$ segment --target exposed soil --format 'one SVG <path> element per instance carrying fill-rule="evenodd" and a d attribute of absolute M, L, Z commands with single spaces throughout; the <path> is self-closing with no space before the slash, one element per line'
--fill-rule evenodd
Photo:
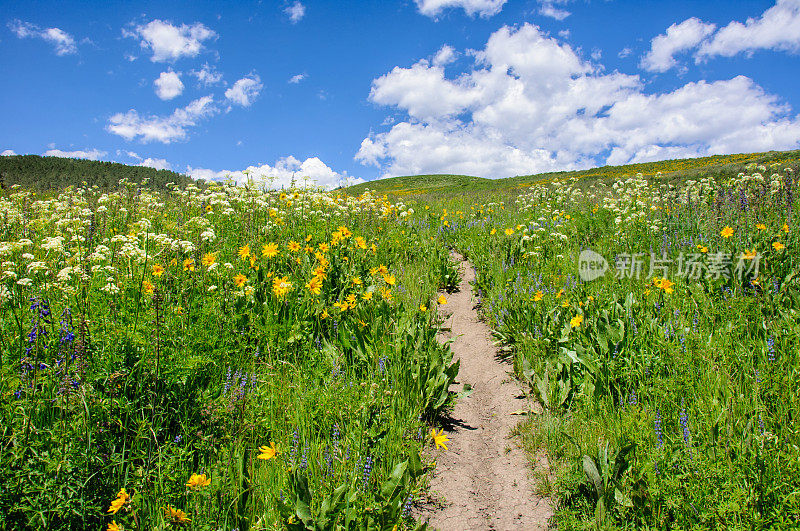
<path fill-rule="evenodd" d="M 535 493 L 530 460 L 524 453 L 520 437 L 512 437 L 511 432 L 522 417 L 511 414 L 532 409 L 512 376 L 511 365 L 499 360 L 488 326 L 478 319 L 470 284 L 474 279 L 473 267 L 462 256 L 455 254 L 451 257 L 460 262 L 461 283 L 459 293 L 445 294 L 449 303 L 441 308 L 447 318 L 439 337 L 442 342 L 455 338 L 451 345 L 455 358 L 461 360 L 460 371 L 451 391 L 461 391 L 464 384 L 472 385 L 472 392 L 458 400 L 449 419 L 442 426 L 450 439 L 447 451 L 437 450 L 436 468 L 431 480 L 430 501 L 416 516 L 441 531 L 490 530 L 527 530 L 548 529 L 548 521 L 553 513 L 550 500 Z M 536 466 L 547 468 L 546 459 L 539 459 Z"/>

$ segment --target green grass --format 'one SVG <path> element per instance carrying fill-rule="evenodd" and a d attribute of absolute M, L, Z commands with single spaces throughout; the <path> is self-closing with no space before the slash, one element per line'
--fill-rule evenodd
<path fill-rule="evenodd" d="M 346 194 L 357 195 L 368 189 L 380 195 L 386 194 L 393 198 L 403 200 L 408 198 L 447 199 L 466 193 L 470 194 L 490 192 L 509 197 L 525 191 L 532 186 L 566 181 L 575 178 L 585 181 L 586 186 L 602 180 L 616 180 L 641 173 L 650 178 L 674 183 L 709 175 L 719 178 L 735 176 L 750 164 L 792 163 L 800 160 L 800 150 L 779 152 L 775 151 L 760 153 L 725 155 L 634 164 L 619 166 L 607 166 L 583 170 L 554 172 L 500 179 L 490 179 L 470 176 L 441 174 L 431 175 L 403 176 L 371 181 L 342 189 Z"/>

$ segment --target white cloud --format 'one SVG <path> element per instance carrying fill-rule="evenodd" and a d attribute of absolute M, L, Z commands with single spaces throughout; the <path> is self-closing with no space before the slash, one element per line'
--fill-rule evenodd
<path fill-rule="evenodd" d="M 539 13 L 544 16 L 545 16 L 561 21 L 571 15 L 570 12 L 555 6 L 555 3 L 560 3 L 546 0 L 541 3 Z"/>
<path fill-rule="evenodd" d="M 293 179 L 296 186 L 315 185 L 330 189 L 343 185 L 357 184 L 364 179 L 348 177 L 346 173 L 338 173 L 329 167 L 317 157 L 311 157 L 302 162 L 293 156 L 289 156 L 277 160 L 273 165 L 265 164 L 251 166 L 241 171 L 217 171 L 206 169 L 188 167 L 186 173 L 193 178 L 211 181 L 218 181 L 230 178 L 239 184 L 248 182 L 248 178 L 253 180 L 257 184 L 261 184 L 273 188 L 286 188 L 290 186 Z M 302 177 L 310 178 L 307 182 Z"/>
<path fill-rule="evenodd" d="M 187 136 L 187 129 L 196 125 L 203 119 L 217 113 L 218 109 L 214 102 L 213 96 L 209 95 L 195 100 L 185 107 L 177 109 L 169 116 L 141 116 L 136 110 L 132 109 L 125 113 L 117 113 L 110 117 L 105 130 L 129 140 L 139 137 L 142 142 L 158 141 L 167 144 L 177 140 L 184 140 Z"/>
<path fill-rule="evenodd" d="M 11 149 L 7 149 L 0 153 L 0 156 L 13 156 L 17 155 L 17 153 Z"/>
<path fill-rule="evenodd" d="M 444 10 L 450 8 L 462 8 L 470 16 L 478 15 L 487 18 L 500 12 L 507 0 L 414 0 L 421 14 L 431 17 L 436 17 Z"/>
<path fill-rule="evenodd" d="M 446 65 L 454 61 L 458 54 L 452 46 L 445 44 L 439 49 L 433 58 L 432 63 L 437 66 L 441 66 Z"/>
<path fill-rule="evenodd" d="M 159 170 L 168 169 L 168 170 L 172 169 L 171 164 L 164 159 L 146 158 L 136 165 L 141 166 L 150 167 Z"/>
<path fill-rule="evenodd" d="M 306 8 L 300 1 L 295 1 L 294 3 L 288 6 L 284 9 L 284 13 L 288 15 L 292 23 L 297 23 L 305 16 Z"/>
<path fill-rule="evenodd" d="M 190 74 L 197 78 L 198 82 L 205 87 L 221 83 L 223 78 L 222 74 L 218 72 L 215 68 L 207 63 L 206 62 L 200 70 L 194 70 L 190 71 Z"/>
<path fill-rule="evenodd" d="M 123 36 L 139 39 L 141 48 L 148 49 L 152 52 L 151 62 L 173 62 L 182 57 L 196 57 L 202 49 L 204 41 L 215 38 L 217 34 L 200 22 L 190 25 L 183 24 L 176 26 L 167 21 L 156 19 L 146 24 L 134 26 L 133 30 L 123 29 Z"/>
<path fill-rule="evenodd" d="M 606 164 L 620 164 L 657 158 L 800 148 L 800 116 L 792 115 L 790 108 L 744 75 L 728 80 L 688 83 L 672 91 L 648 94 L 639 76 L 609 72 L 583 58 L 571 46 L 543 33 L 538 27 L 526 23 L 518 28 L 503 27 L 490 36 L 484 49 L 474 52 L 474 65 L 464 73 L 447 78 L 441 67 L 422 60 L 407 68 L 398 67 L 374 80 L 369 98 L 373 102 L 407 114 L 407 119 L 393 124 L 389 130 L 365 137 L 355 158 L 363 164 L 378 166 L 383 176 L 432 173 L 461 173 L 491 177 L 501 177 Z"/>
<path fill-rule="evenodd" d="M 169 71 L 167 72 L 162 72 L 159 77 L 154 81 L 155 91 L 158 97 L 163 100 L 170 100 L 182 94 L 185 85 L 181 81 L 179 73 Z"/>
<path fill-rule="evenodd" d="M 65 151 L 58 149 L 48 149 L 42 156 L 47 156 L 71 158 L 94 160 L 98 160 L 106 156 L 107 152 L 96 149 L 92 149 L 88 151 L 83 150 L 69 151 Z"/>
<path fill-rule="evenodd" d="M 633 53 L 633 50 L 629 47 L 625 47 L 617 54 L 619 58 L 625 58 L 629 56 Z"/>
<path fill-rule="evenodd" d="M 302 73 L 292 76 L 288 81 L 288 83 L 293 84 L 297 84 L 299 83 L 307 77 L 307 74 L 303 73 Z"/>
<path fill-rule="evenodd" d="M 74 38 L 68 33 L 56 27 L 48 28 L 43 29 L 36 25 L 18 20 L 14 20 L 8 24 L 9 29 L 19 38 L 40 38 L 53 45 L 55 49 L 56 55 L 63 56 L 77 53 L 77 47 Z"/>
<path fill-rule="evenodd" d="M 642 57 L 640 65 L 643 69 L 653 72 L 664 72 L 678 65 L 674 57 L 677 54 L 694 48 L 715 31 L 716 25 L 709 23 L 705 23 L 697 18 L 692 17 L 678 24 L 673 24 L 667 29 L 665 34 L 659 35 L 652 39 L 650 50 Z"/>
<path fill-rule="evenodd" d="M 775 6 L 768 9 L 758 18 L 748 18 L 744 24 L 734 21 L 722 28 L 710 39 L 702 44 L 696 55 L 698 61 L 715 56 L 731 57 L 743 52 L 750 53 L 760 49 L 768 49 L 781 51 L 796 52 L 800 51 L 800 0 L 778 0 Z"/>
<path fill-rule="evenodd" d="M 225 97 L 230 101 L 244 107 L 249 107 L 259 95 L 263 87 L 260 78 L 257 74 L 250 74 L 234 82 L 233 86 L 225 91 Z"/>

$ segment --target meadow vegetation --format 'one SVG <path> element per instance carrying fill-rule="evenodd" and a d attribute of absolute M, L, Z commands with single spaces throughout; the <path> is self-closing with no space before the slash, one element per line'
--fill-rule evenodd
<path fill-rule="evenodd" d="M 554 498 L 558 529 L 785 528 L 800 519 L 800 377 L 797 356 L 800 347 L 796 152 L 779 154 L 716 160 L 718 171 L 702 171 L 699 162 L 652 163 L 653 172 L 547 176 L 488 195 L 481 180 L 444 177 L 451 184 L 386 196 L 363 187 L 335 192 L 308 190 L 267 191 L 252 185 L 174 186 L 163 192 L 125 181 L 110 191 L 83 185 L 41 197 L 19 186 L 0 191 L 0 511 L 0 527 L 64 529 L 414 529 L 422 526 L 409 516 L 437 451 L 446 451 L 440 425 L 455 396 L 447 390 L 459 372 L 449 347 L 435 341 L 443 292 L 458 285 L 450 250 L 461 252 L 475 266 L 478 307 L 527 390 L 545 407 L 542 414 L 529 413 L 519 430 L 531 455 L 546 451 L 552 470 L 537 487 Z M 591 250 L 607 262 L 607 272 L 590 281 L 578 276 L 580 253 Z"/>

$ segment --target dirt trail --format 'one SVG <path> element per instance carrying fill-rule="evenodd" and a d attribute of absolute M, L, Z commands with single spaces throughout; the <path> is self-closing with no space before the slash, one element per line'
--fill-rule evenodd
<path fill-rule="evenodd" d="M 455 405 L 450 424 L 443 427 L 449 438 L 448 451 L 437 451 L 437 465 L 431 481 L 431 495 L 434 500 L 444 499 L 439 507 L 428 507 L 417 516 L 441 531 L 492 530 L 535 530 L 548 528 L 548 520 L 553 514 L 550 501 L 535 494 L 528 458 L 522 449 L 519 437 L 510 438 L 510 432 L 522 417 L 511 414 L 516 411 L 529 408 L 516 382 L 511 376 L 511 365 L 497 360 L 488 325 L 478 320 L 469 282 L 474 280 L 474 269 L 462 256 L 454 254 L 451 258 L 458 260 L 461 276 L 460 291 L 447 296 L 448 304 L 441 309 L 448 317 L 443 326 L 451 330 L 440 334 L 440 342 L 455 338 L 451 346 L 456 359 L 461 359 L 459 375 L 451 390 L 460 392 L 464 384 L 472 385 L 471 395 L 461 398 Z M 547 466 L 546 461 L 538 466 Z"/>

